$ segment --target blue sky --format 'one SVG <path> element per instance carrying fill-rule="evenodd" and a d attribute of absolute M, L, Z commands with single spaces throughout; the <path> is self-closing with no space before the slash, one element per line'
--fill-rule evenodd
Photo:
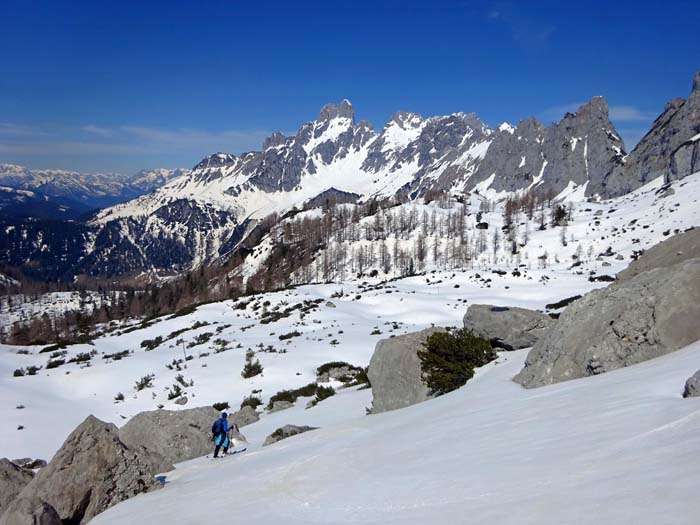
<path fill-rule="evenodd" d="M 237 153 L 258 148 L 264 137 L 274 130 L 292 132 L 316 116 L 322 104 L 347 98 L 354 104 L 357 119 L 368 119 L 379 129 L 396 110 L 412 110 L 426 116 L 472 110 L 490 125 L 535 116 L 549 123 L 596 94 L 608 98 L 614 123 L 630 148 L 644 133 L 669 99 L 689 94 L 693 72 L 700 67 L 700 2 L 659 2 L 461 1 L 250 2 L 238 1 L 109 2 L 1 0 L 0 11 L 0 160 L 35 167 L 130 172 L 143 168 L 191 166 L 207 154 L 219 151 Z"/>

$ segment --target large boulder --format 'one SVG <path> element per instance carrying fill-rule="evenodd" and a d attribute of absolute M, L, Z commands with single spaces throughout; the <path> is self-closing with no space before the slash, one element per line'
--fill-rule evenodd
<path fill-rule="evenodd" d="M 700 397 L 700 369 L 695 374 L 688 379 L 685 384 L 683 395 L 684 398 L 693 397 Z"/>
<path fill-rule="evenodd" d="M 57 511 L 49 504 L 39 498 L 32 496 L 20 496 L 13 501 L 7 509 L 0 517 L 0 525 L 64 525 Z"/>
<path fill-rule="evenodd" d="M 589 293 L 568 307 L 559 320 L 535 345 L 528 355 L 524 368 L 513 379 L 527 388 L 540 386 L 597 374 L 631 365 L 672 352 L 700 339 L 700 259 L 692 259 L 667 268 L 658 268 Z"/>
<path fill-rule="evenodd" d="M 372 387 L 373 399 L 372 413 L 378 413 L 401 408 L 425 401 L 430 397 L 429 391 L 422 378 L 422 371 L 421 362 L 418 356 L 418 351 L 423 350 L 425 342 L 430 335 L 438 331 L 446 331 L 442 328 L 429 328 L 424 330 L 381 340 L 377 344 L 369 365 L 368 374 Z"/>
<path fill-rule="evenodd" d="M 32 471 L 21 467 L 6 458 L 0 459 L 0 516 L 11 502 L 33 478 L 34 475 Z"/>
<path fill-rule="evenodd" d="M 269 410 L 269 413 L 273 413 L 288 409 L 294 407 L 294 403 L 284 400 L 278 400 L 273 402 L 272 406 Z"/>
<path fill-rule="evenodd" d="M 212 407 L 208 406 L 176 411 L 160 410 L 139 413 L 120 429 L 119 438 L 128 446 L 141 446 L 162 456 L 169 463 L 177 463 L 205 455 L 212 450 L 211 429 L 212 424 L 220 416 L 219 412 Z"/>
<path fill-rule="evenodd" d="M 633 262 L 624 270 L 617 274 L 617 281 L 628 280 L 643 272 L 658 268 L 666 268 L 687 260 L 696 258 L 700 258 L 700 228 L 695 228 L 675 235 L 645 251 L 637 260 Z"/>
<path fill-rule="evenodd" d="M 240 428 L 251 424 L 260 420 L 260 416 L 256 410 L 250 405 L 246 405 L 236 412 L 229 416 L 230 420 Z"/>
<path fill-rule="evenodd" d="M 103 422 L 90 415 L 69 436 L 47 467 L 43 468 L 17 497 L 30 499 L 29 508 L 37 498 L 53 507 L 64 522 L 76 525 L 87 523 L 96 515 L 108 508 L 135 495 L 155 489 L 162 485 L 154 477 L 165 463 L 161 456 L 137 447 L 128 447 L 119 439 L 117 426 Z"/>
<path fill-rule="evenodd" d="M 533 345 L 556 321 L 547 315 L 533 310 L 515 307 L 505 307 L 479 304 L 470 305 L 464 317 L 464 327 L 483 339 L 489 340 L 493 345 L 507 350 L 511 350 L 529 347 Z"/>
<path fill-rule="evenodd" d="M 290 425 L 286 425 L 276 430 L 265 439 L 263 446 L 267 446 L 301 433 L 302 433 L 317 429 L 317 427 Z"/>

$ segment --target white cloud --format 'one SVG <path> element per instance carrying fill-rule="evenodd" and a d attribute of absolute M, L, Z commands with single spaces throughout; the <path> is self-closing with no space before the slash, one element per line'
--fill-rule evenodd
<path fill-rule="evenodd" d="M 611 105 L 609 108 L 610 120 L 624 122 L 640 122 L 653 120 L 654 116 L 653 113 L 643 111 L 633 106 L 621 105 Z"/>

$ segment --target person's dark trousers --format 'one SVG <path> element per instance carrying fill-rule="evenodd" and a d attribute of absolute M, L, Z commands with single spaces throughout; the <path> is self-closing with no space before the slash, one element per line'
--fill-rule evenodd
<path fill-rule="evenodd" d="M 223 444 L 225 440 L 225 436 L 222 434 L 218 435 L 220 436 L 216 436 L 215 440 L 216 446 L 215 444 L 214 458 L 217 458 L 222 445 Z M 226 454 L 228 447 L 224 447 L 224 454 Z"/>

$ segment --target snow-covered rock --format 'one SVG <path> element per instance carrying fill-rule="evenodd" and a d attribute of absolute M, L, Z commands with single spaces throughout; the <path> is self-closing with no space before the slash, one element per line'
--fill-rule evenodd
<path fill-rule="evenodd" d="M 263 446 L 268 446 L 293 436 L 310 431 L 316 430 L 316 427 L 291 425 L 289 424 L 277 429 L 265 439 Z"/>

